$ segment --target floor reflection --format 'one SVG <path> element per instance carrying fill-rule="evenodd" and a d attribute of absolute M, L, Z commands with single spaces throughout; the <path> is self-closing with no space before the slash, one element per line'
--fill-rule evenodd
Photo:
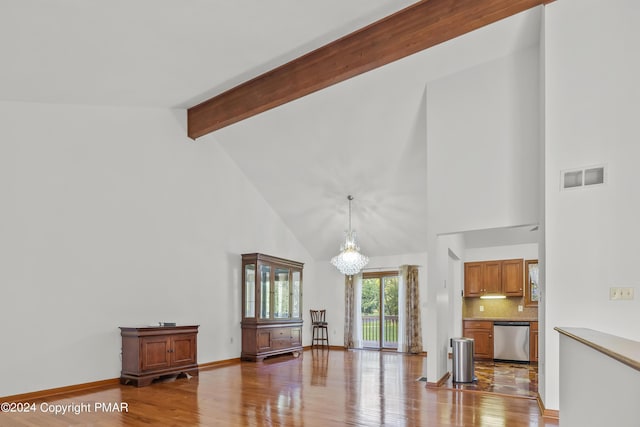
<path fill-rule="evenodd" d="M 454 383 L 451 376 L 444 387 L 455 389 L 470 391 L 479 391 L 530 398 L 535 399 L 538 394 L 538 365 L 531 364 L 485 361 L 475 361 L 475 375 L 478 379 L 472 383 Z"/>
<path fill-rule="evenodd" d="M 375 427 L 383 425 L 407 427 L 420 426 L 454 427 L 465 426 L 544 427 L 558 423 L 546 423 L 540 415 L 537 402 L 528 395 L 537 389 L 537 370 L 535 366 L 511 364 L 476 362 L 476 371 L 479 381 L 473 384 L 452 384 L 450 380 L 444 387 L 428 388 L 425 382 L 415 380 L 425 374 L 426 358 L 422 355 L 403 355 L 396 352 L 323 350 L 305 350 L 303 357 L 281 356 L 266 359 L 263 363 L 239 362 L 201 371 L 199 376 L 155 383 L 147 387 L 138 387 L 116 385 L 100 390 L 71 393 L 46 399 L 47 403 L 126 402 L 129 410 L 125 413 L 90 413 L 59 415 L 38 413 L 24 414 L 1 413 L 0 426 L 28 427 L 36 425 L 59 426 L 81 425 L 110 426 L 207 426 L 234 427 L 238 426 Z"/>

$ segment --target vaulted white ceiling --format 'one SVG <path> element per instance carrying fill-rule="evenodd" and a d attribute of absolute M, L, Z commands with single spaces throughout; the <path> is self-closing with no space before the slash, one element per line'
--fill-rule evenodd
<path fill-rule="evenodd" d="M 427 224 L 425 88 L 428 82 L 538 43 L 540 15 L 539 8 L 515 16 L 202 137 L 197 143 L 219 143 L 316 259 L 328 259 L 336 253 L 347 224 L 347 194 L 354 194 L 353 221 L 363 251 L 372 256 L 426 251 Z M 0 50 L 3 60 L 0 69 L 0 101 L 176 108 L 186 108 L 413 3 L 406 0 L 326 0 L 321 2 L 238 0 L 3 0 L 0 4 Z"/>

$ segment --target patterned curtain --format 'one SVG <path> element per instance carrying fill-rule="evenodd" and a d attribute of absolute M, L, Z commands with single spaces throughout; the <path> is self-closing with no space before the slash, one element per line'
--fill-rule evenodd
<path fill-rule="evenodd" d="M 418 267 L 416 266 L 403 265 L 400 269 L 405 290 L 405 306 L 403 307 L 405 324 L 404 329 L 403 351 L 409 353 L 420 353 L 423 349 L 422 342 L 421 319 L 419 292 Z"/>
<path fill-rule="evenodd" d="M 354 317 L 353 315 L 355 307 L 355 285 L 353 276 L 345 276 L 345 306 L 344 347 L 348 349 L 354 348 L 353 332 L 354 328 Z"/>

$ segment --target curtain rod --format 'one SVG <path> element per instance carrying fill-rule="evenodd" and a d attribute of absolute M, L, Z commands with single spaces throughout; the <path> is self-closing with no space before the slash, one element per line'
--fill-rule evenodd
<path fill-rule="evenodd" d="M 397 270 L 401 267 L 399 266 L 395 266 L 393 267 L 373 267 L 365 268 L 361 269 L 364 271 L 365 270 Z M 409 265 L 421 268 L 422 266 L 423 265 L 419 265 L 407 264 Z"/>

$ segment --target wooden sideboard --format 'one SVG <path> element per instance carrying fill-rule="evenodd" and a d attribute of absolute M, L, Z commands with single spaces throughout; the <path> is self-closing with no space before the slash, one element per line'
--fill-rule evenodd
<path fill-rule="evenodd" d="M 154 380 L 163 376 L 184 374 L 188 376 L 193 375 L 198 375 L 197 356 L 197 335 L 199 326 L 191 325 L 187 326 L 127 327 L 120 327 L 122 340 L 122 368 L 120 381 L 123 385 L 131 383 L 139 387 L 149 385 Z"/>

